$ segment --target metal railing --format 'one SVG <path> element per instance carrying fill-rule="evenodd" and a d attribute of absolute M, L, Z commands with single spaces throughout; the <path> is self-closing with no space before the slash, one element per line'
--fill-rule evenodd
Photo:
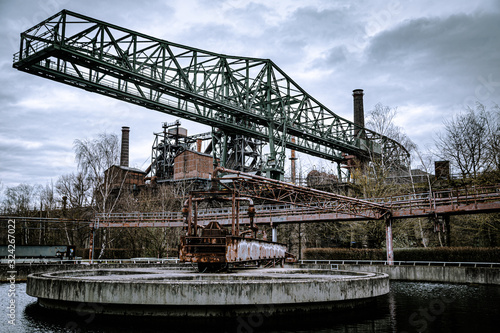
<path fill-rule="evenodd" d="M 20 264 L 37 265 L 49 265 L 72 264 L 90 265 L 93 264 L 176 264 L 180 262 L 180 258 L 140 258 L 118 259 L 93 259 L 95 260 L 87 259 L 55 259 L 49 258 L 45 259 L 33 258 L 27 258 L 23 259 L 16 259 L 15 262 L 16 265 Z M 7 263 L 7 259 L 0 259 L 1 264 Z"/>
<path fill-rule="evenodd" d="M 427 193 L 421 193 L 383 198 L 367 199 L 369 201 L 387 206 L 393 211 L 409 209 L 417 209 L 426 208 L 432 210 L 441 206 L 449 206 L 453 209 L 459 209 L 460 205 L 485 202 L 500 202 L 500 185 L 493 186 L 464 188 L 460 189 L 452 189 Z M 94 218 L 109 222 L 130 222 L 163 221 L 182 222 L 183 218 L 181 212 L 158 212 L 152 213 L 130 212 L 128 213 L 99 214 Z M 321 203 L 316 207 L 302 207 L 292 204 L 275 204 L 259 205 L 255 206 L 257 214 L 257 217 L 298 215 L 315 213 L 320 214 L 326 212 L 327 203 Z M 220 208 L 207 208 L 198 210 L 198 217 L 200 221 L 207 221 L 216 218 L 219 220 L 224 219 L 230 219 L 232 211 L 230 207 L 224 207 Z M 240 207 L 239 216 L 246 217 L 247 207 Z"/>
<path fill-rule="evenodd" d="M 500 268 L 500 263 L 488 262 L 456 262 L 434 261 L 393 261 L 393 266 L 429 266 L 452 267 L 479 267 Z M 389 262 L 384 260 L 299 260 L 298 262 L 301 264 L 328 265 L 389 265 Z"/>

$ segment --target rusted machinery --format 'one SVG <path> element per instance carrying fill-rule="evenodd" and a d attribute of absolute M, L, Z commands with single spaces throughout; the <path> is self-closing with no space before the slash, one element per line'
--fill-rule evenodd
<path fill-rule="evenodd" d="M 222 271 L 234 266 L 257 266 L 264 265 L 269 266 L 279 264 L 283 265 L 286 258 L 292 256 L 286 252 L 286 246 L 280 243 L 267 241 L 265 233 L 259 232 L 258 227 L 252 222 L 256 212 L 251 198 L 237 197 L 233 192 L 231 196 L 227 197 L 228 191 L 220 191 L 218 192 L 199 192 L 195 198 L 192 193 L 184 205 L 183 210 L 186 226 L 186 235 L 181 237 L 180 250 L 179 256 L 181 261 L 196 263 L 200 272 L 213 272 Z M 204 226 L 198 224 L 198 205 L 202 202 L 222 202 L 231 201 L 232 224 L 230 230 L 222 226 L 216 221 L 212 221 Z M 247 214 L 250 220 L 250 225 L 246 230 L 240 231 L 239 215 L 240 215 L 240 202 L 248 202 L 248 208 Z"/>

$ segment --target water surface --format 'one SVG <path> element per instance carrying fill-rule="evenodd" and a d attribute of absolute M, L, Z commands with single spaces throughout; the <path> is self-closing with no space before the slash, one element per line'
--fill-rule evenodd
<path fill-rule="evenodd" d="M 102 317 L 79 313 L 58 312 L 46 310 L 37 305 L 36 298 L 26 295 L 26 283 L 15 283 L 15 297 L 12 297 L 12 288 L 7 282 L 0 285 L 0 332 L 31 332 L 35 333 L 60 332 L 94 332 L 98 333 L 131 332 L 265 332 L 273 333 L 310 332 L 318 333 L 351 332 L 361 333 L 370 332 L 500 332 L 500 286 L 466 285 L 431 283 L 393 282 L 388 295 L 379 298 L 376 303 L 369 307 L 340 313 L 330 313 L 321 315 L 295 316 L 274 320 L 259 313 L 256 306 L 256 314 L 231 320 L 195 321 L 186 319 L 177 321 L 167 320 L 155 320 L 143 317 Z M 15 325 L 9 324 L 11 312 L 8 305 L 15 298 Z M 82 307 L 94 306 L 82 303 Z"/>

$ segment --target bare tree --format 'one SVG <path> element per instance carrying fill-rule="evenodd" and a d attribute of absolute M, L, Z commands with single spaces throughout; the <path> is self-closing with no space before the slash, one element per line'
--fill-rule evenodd
<path fill-rule="evenodd" d="M 395 193 L 395 191 L 400 190 L 400 186 L 393 185 L 403 183 L 402 179 L 406 179 L 406 183 L 411 183 L 409 159 L 406 164 L 401 166 L 401 154 L 406 154 L 406 152 L 395 147 L 395 151 L 391 151 L 390 155 L 383 152 L 382 156 L 371 156 L 371 161 L 364 165 L 364 168 L 355 170 L 354 175 L 356 179 L 356 184 L 361 194 L 364 198 L 387 196 Z M 397 108 L 392 108 L 379 103 L 368 113 L 366 127 L 401 144 L 408 152 L 414 151 L 417 147 L 404 132 L 402 129 L 394 124 L 394 120 L 397 114 Z"/>
<path fill-rule="evenodd" d="M 488 142 L 488 147 L 490 159 L 492 163 L 492 169 L 497 171 L 500 170 L 500 106 L 496 105 L 490 113 L 489 122 L 488 121 L 490 135 L 490 139 Z"/>
<path fill-rule="evenodd" d="M 366 127 L 386 137 L 395 141 L 405 148 L 402 149 L 394 143 L 391 150 L 383 151 L 382 156 L 371 156 L 371 160 L 352 172 L 356 180 L 355 184 L 355 188 L 358 194 L 364 198 L 370 198 L 385 197 L 403 193 L 407 194 L 408 186 L 412 185 L 410 166 L 410 160 L 407 156 L 407 152 L 416 151 L 416 146 L 400 127 L 394 123 L 397 113 L 397 109 L 378 103 L 368 114 L 366 123 Z M 372 221 L 370 222 L 354 222 L 349 224 L 352 241 L 372 247 L 382 247 L 385 241 L 385 225 L 383 221 Z"/>
<path fill-rule="evenodd" d="M 489 120 L 491 113 L 485 109 L 484 105 L 478 103 L 475 109 L 468 107 L 466 111 L 455 116 L 452 119 L 444 121 L 445 129 L 444 133 L 439 133 L 435 142 L 438 157 L 444 160 L 449 160 L 453 167 L 461 174 L 463 178 L 476 178 L 480 172 L 489 170 L 493 165 L 491 157 L 492 152 L 492 148 L 489 142 L 492 138 L 491 127 Z M 498 135 L 498 132 L 493 134 Z"/>
<path fill-rule="evenodd" d="M 6 214 L 13 214 L 23 216 L 29 216 L 34 209 L 36 209 L 37 205 L 35 201 L 39 188 L 39 185 L 31 185 L 22 183 L 16 186 L 8 187 L 5 189 L 3 202 L 4 208 Z"/>
<path fill-rule="evenodd" d="M 394 123 L 396 117 L 398 113 L 397 108 L 392 108 L 379 103 L 377 103 L 372 110 L 369 111 L 366 123 L 366 127 L 371 129 L 376 132 L 398 142 L 410 152 L 414 150 L 416 146 L 409 137 L 405 134 L 403 129 Z"/>
<path fill-rule="evenodd" d="M 104 174 L 111 166 L 118 164 L 119 158 L 119 141 L 117 135 L 103 133 L 98 135 L 98 139 L 89 140 L 87 139 L 74 141 L 74 146 L 78 167 L 81 172 L 85 176 L 93 191 L 92 196 L 92 203 L 97 207 L 100 212 L 106 212 L 110 210 L 108 199 L 114 179 L 105 179 Z"/>
<path fill-rule="evenodd" d="M 113 211 L 118 201 L 119 195 L 111 195 L 117 181 L 118 173 L 110 172 L 105 173 L 112 166 L 118 164 L 119 158 L 119 141 L 117 135 L 104 133 L 98 135 L 98 139 L 88 140 L 75 140 L 74 146 L 78 168 L 88 183 L 91 193 L 91 205 L 96 213 L 101 213 L 105 215 Z M 102 257 L 106 248 L 112 241 L 109 229 L 107 228 L 100 233 L 102 237 L 99 258 Z"/>
<path fill-rule="evenodd" d="M 371 129 L 376 132 L 382 135 L 392 138 L 399 136 L 400 130 L 394 123 L 394 119 L 397 114 L 397 108 L 390 108 L 389 106 L 385 106 L 381 103 L 377 103 L 372 110 L 369 111 L 368 116 L 366 122 L 366 127 Z"/>
<path fill-rule="evenodd" d="M 66 197 L 69 203 L 69 208 L 80 209 L 88 205 L 91 198 L 91 194 L 89 193 L 90 185 L 85 176 L 82 172 L 78 172 L 60 176 L 56 184 L 56 189 L 58 194 L 62 197 Z"/>
<path fill-rule="evenodd" d="M 46 184 L 45 187 L 41 187 L 40 191 L 39 192 L 40 202 L 40 206 L 46 211 L 47 215 L 48 218 L 50 214 L 50 213 L 57 208 L 57 203 L 58 199 L 56 193 L 55 187 L 52 181 L 51 180 L 50 184 Z"/>

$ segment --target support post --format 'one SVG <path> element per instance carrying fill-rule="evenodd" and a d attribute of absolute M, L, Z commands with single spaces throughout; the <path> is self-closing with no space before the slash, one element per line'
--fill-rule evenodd
<path fill-rule="evenodd" d="M 299 244 L 298 243 L 299 260 L 302 260 L 302 223 L 298 223 L 298 228 Z"/>
<path fill-rule="evenodd" d="M 291 158 L 290 156 L 291 164 L 291 181 L 293 184 L 297 184 L 296 179 L 296 160 L 297 160 L 296 156 L 296 152 L 293 148 L 291 151 Z M 294 145 L 296 141 L 295 137 L 292 136 L 291 141 Z"/>
<path fill-rule="evenodd" d="M 275 225 L 271 224 L 272 232 L 272 240 L 273 242 L 277 242 L 277 227 Z"/>
<path fill-rule="evenodd" d="M 444 227 L 445 233 L 445 242 L 447 247 L 450 247 L 451 245 L 451 234 L 450 219 L 450 215 L 445 215 L 443 216 L 444 220 L 445 228 Z"/>
<path fill-rule="evenodd" d="M 239 221 L 240 217 L 239 215 L 240 205 L 240 201 L 236 201 L 236 231 L 235 235 L 238 236 L 239 236 Z"/>
<path fill-rule="evenodd" d="M 99 221 L 98 220 L 96 225 L 96 223 L 93 223 L 91 226 L 91 231 L 89 243 L 89 254 L 90 264 L 93 264 L 94 254 L 94 247 L 95 233 L 96 227 L 97 229 L 99 225 Z"/>
<path fill-rule="evenodd" d="M 392 219 L 393 218 L 389 217 L 385 219 L 386 225 L 386 241 L 387 261 L 388 265 L 393 265 L 394 263 L 393 243 L 392 224 Z"/>
<path fill-rule="evenodd" d="M 93 247 L 94 229 L 94 225 L 92 224 L 91 226 L 89 242 L 89 259 L 91 264 L 92 264 L 93 254 Z"/>
<path fill-rule="evenodd" d="M 232 199 L 231 222 L 232 220 L 231 227 L 231 234 L 232 236 L 236 236 L 236 228 L 235 221 L 236 217 L 235 215 L 236 203 L 235 205 L 236 200 L 235 196 L 235 192 L 233 191 L 232 195 Z"/>
<path fill-rule="evenodd" d="M 192 196 L 190 193 L 188 200 L 188 208 L 186 220 L 187 220 L 188 228 L 187 232 L 188 236 L 193 236 L 192 233 Z"/>
<path fill-rule="evenodd" d="M 192 235 L 197 236 L 198 234 L 197 232 L 198 228 L 198 203 L 199 202 L 195 201 L 194 206 L 194 234 Z"/>

